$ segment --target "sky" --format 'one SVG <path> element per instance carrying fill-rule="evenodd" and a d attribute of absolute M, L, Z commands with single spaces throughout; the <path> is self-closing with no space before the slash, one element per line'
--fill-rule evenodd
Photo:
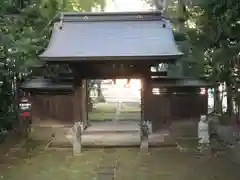
<path fill-rule="evenodd" d="M 105 9 L 105 12 L 115 12 L 132 11 L 147 11 L 151 10 L 151 9 L 144 0 L 107 0 L 107 5 Z"/>

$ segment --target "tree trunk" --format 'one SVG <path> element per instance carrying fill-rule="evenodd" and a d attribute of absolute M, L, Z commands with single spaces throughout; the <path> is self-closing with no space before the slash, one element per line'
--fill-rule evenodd
<path fill-rule="evenodd" d="M 101 85 L 101 80 L 99 80 L 96 82 L 97 86 L 97 97 L 99 102 L 105 102 L 105 100 L 102 92 Z"/>
<path fill-rule="evenodd" d="M 178 15 L 178 22 L 179 20 L 178 27 L 178 31 L 182 33 L 185 32 L 185 28 L 184 24 L 186 19 L 185 18 L 185 4 L 183 0 L 178 0 L 178 9 L 177 7 Z"/>
<path fill-rule="evenodd" d="M 94 83 L 90 81 L 92 80 L 87 80 L 87 98 L 88 112 L 92 112 L 93 108 L 92 98 L 90 96 L 91 91 L 93 87 L 93 85 Z"/>
<path fill-rule="evenodd" d="M 222 111 L 222 106 L 220 98 L 219 86 L 218 85 L 214 87 L 214 112 L 216 113 L 220 113 L 221 115 Z"/>
<path fill-rule="evenodd" d="M 239 123 L 240 115 L 240 107 L 238 102 L 237 101 L 237 105 L 236 109 L 237 107 L 236 116 L 236 123 L 239 124 L 240 122 Z"/>
<path fill-rule="evenodd" d="M 96 82 L 97 86 L 97 97 L 101 97 L 102 93 L 101 88 L 101 81 L 98 81 Z"/>
<path fill-rule="evenodd" d="M 227 94 L 227 114 L 230 116 L 232 116 L 233 112 L 233 92 L 231 84 L 228 82 L 226 82 L 226 88 L 227 92 L 226 90 Z"/>

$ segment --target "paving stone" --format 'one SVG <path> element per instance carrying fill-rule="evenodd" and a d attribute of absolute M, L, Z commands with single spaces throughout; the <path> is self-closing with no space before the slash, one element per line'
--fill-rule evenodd
<path fill-rule="evenodd" d="M 97 180 L 114 180 L 114 176 L 113 175 L 105 174 L 100 174 L 97 176 Z"/>
<path fill-rule="evenodd" d="M 114 180 L 116 175 L 116 170 L 117 162 L 116 157 L 114 153 L 117 150 L 109 148 L 111 149 L 104 149 L 105 154 L 103 155 L 102 159 L 99 164 L 99 166 L 97 170 L 97 176 L 96 180 Z"/>
<path fill-rule="evenodd" d="M 98 173 L 109 173 L 113 174 L 114 172 L 114 168 L 110 167 L 101 167 L 98 169 Z"/>

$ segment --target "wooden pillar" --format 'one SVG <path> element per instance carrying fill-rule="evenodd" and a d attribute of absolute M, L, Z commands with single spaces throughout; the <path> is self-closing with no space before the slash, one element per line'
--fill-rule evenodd
<path fill-rule="evenodd" d="M 37 115 L 36 112 L 36 106 L 35 108 L 36 101 L 35 97 L 32 93 L 30 97 L 31 107 L 31 112 L 32 120 L 35 120 Z"/>
<path fill-rule="evenodd" d="M 144 120 L 144 103 L 145 105 L 144 101 L 145 97 L 144 98 L 144 93 L 145 85 L 144 87 L 145 83 L 145 80 L 143 79 L 141 79 L 141 123 L 140 121 L 141 125 Z"/>
<path fill-rule="evenodd" d="M 142 80 L 142 89 L 143 87 L 142 94 L 143 97 L 142 98 L 143 103 L 142 106 L 143 112 L 142 117 L 143 115 L 143 120 L 151 121 L 152 123 L 151 110 L 148 108 L 151 108 L 151 85 L 148 79 L 146 78 Z"/>
<path fill-rule="evenodd" d="M 73 97 L 73 120 L 74 122 L 78 122 L 80 121 L 84 126 L 87 125 L 87 81 L 85 80 L 81 80 L 77 87 L 76 85 L 75 91 Z"/>
<path fill-rule="evenodd" d="M 75 91 L 73 97 L 73 122 L 81 122 L 81 100 L 80 102 L 81 96 L 81 85 L 78 85 L 75 89 Z"/>
<path fill-rule="evenodd" d="M 143 78 L 141 80 L 142 89 L 141 87 L 141 137 L 140 137 L 141 139 L 140 152 L 144 153 L 148 153 L 149 143 L 148 144 L 148 139 L 147 137 L 146 139 L 146 135 L 145 133 L 147 132 L 144 132 L 143 125 L 142 127 L 144 120 L 150 120 L 145 118 L 147 118 L 146 115 L 146 103 L 145 105 L 146 99 L 146 89 L 147 91 L 146 84 L 146 80 L 147 79 Z M 148 138 L 148 134 L 147 136 Z"/>
<path fill-rule="evenodd" d="M 88 124 L 87 109 L 87 87 L 88 89 L 87 84 L 87 80 L 82 80 L 81 89 L 82 87 L 81 92 L 81 98 L 80 96 L 81 100 L 80 98 L 81 104 L 81 119 L 84 126 L 87 126 Z"/>

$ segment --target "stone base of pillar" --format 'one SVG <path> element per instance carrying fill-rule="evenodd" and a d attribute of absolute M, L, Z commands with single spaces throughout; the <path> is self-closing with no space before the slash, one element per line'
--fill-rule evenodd
<path fill-rule="evenodd" d="M 140 150 L 141 153 L 148 153 L 149 151 L 149 144 L 147 139 L 141 141 Z"/>

